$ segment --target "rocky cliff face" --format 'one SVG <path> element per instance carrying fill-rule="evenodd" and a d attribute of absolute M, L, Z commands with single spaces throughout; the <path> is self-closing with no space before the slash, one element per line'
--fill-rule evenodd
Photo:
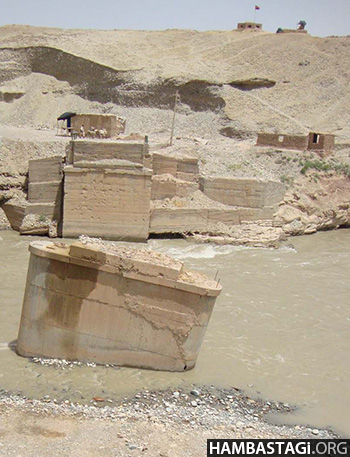
<path fill-rule="evenodd" d="M 282 226 L 285 233 L 289 235 L 297 235 L 310 234 L 320 230 L 324 230 L 335 229 L 341 227 L 350 227 L 350 180 L 347 176 L 330 173 L 317 177 L 313 174 L 307 177 L 300 179 L 290 191 L 286 195 L 275 216 L 275 224 Z"/>

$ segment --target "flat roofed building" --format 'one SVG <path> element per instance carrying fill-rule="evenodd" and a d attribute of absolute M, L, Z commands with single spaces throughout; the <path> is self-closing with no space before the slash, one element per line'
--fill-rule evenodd
<path fill-rule="evenodd" d="M 333 151 L 334 147 L 335 135 L 327 133 L 320 133 L 310 132 L 307 136 L 303 135 L 295 135 L 272 133 L 259 132 L 256 145 L 259 146 L 269 146 L 281 148 L 300 150 L 321 150 L 327 152 Z"/>
<path fill-rule="evenodd" d="M 246 22 L 242 23 L 238 23 L 237 26 L 237 30 L 241 30 L 239 31 L 246 30 L 262 30 L 262 24 L 253 22 Z"/>

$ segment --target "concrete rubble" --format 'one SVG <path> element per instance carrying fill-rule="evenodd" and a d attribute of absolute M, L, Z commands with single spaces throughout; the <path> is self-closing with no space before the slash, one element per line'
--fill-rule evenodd
<path fill-rule="evenodd" d="M 336 178 L 329 173 L 321 178 L 326 189 L 329 181 L 330 190 L 326 199 L 317 198 L 314 205 L 308 195 L 308 177 L 302 178 L 302 185 L 296 190 L 295 186 L 287 192 L 287 185 L 283 182 L 255 178 L 201 175 L 198 154 L 190 148 L 166 148 L 134 133 L 131 138 L 115 140 L 78 139 L 69 143 L 65 157 L 59 156 L 29 160 L 28 199 L 24 192 L 15 192 L 12 198 L 7 196 L 2 207 L 13 229 L 23 234 L 74 237 L 79 237 L 82 233 L 104 239 L 145 242 L 151 236 L 176 234 L 200 242 L 278 248 L 287 236 L 313 233 L 318 230 L 348 226 L 349 220 L 346 190 L 342 191 L 341 198 L 334 193 L 332 183 Z M 323 154 L 328 154 L 334 142 L 334 135 L 319 134 L 299 135 L 285 135 L 271 134 L 258 134 L 258 144 L 265 142 L 283 147 L 322 148 Z M 341 189 L 346 189 L 347 177 L 339 177 Z M 306 210 L 298 204 L 300 199 L 308 201 Z M 327 198 L 335 201 L 330 210 Z M 301 193 L 297 198 L 293 198 L 293 192 Z M 288 158 L 290 163 L 295 163 L 297 159 Z"/>
<path fill-rule="evenodd" d="M 78 237 L 82 234 L 114 240 L 145 241 L 153 234 L 210 234 L 213 242 L 215 234 L 221 237 L 223 230 L 214 230 L 219 225 L 226 225 L 224 232 L 227 236 L 231 228 L 246 222 L 272 221 L 273 216 L 284 196 L 286 188 L 282 183 L 255 179 L 204 177 L 200 175 L 198 156 L 190 151 L 160 151 L 161 145 L 149 144 L 147 139 L 134 134 L 130 139 L 112 140 L 80 139 L 71 141 L 63 161 L 61 156 L 29 161 L 28 200 L 11 199 L 3 207 L 13 229 L 25 234 L 47 234 L 51 236 Z M 260 244 L 271 244 L 271 236 L 267 241 L 262 239 Z M 250 235 L 248 230 L 244 237 Z"/>
<path fill-rule="evenodd" d="M 88 362 L 174 371 L 185 371 L 193 368 L 217 297 L 221 291 L 221 287 L 216 281 L 186 270 L 182 262 L 160 253 L 131 249 L 82 236 L 80 240 L 70 245 L 48 241 L 32 242 L 29 249 L 31 254 L 17 346 L 17 352 L 23 356 L 56 358 Z"/>
<path fill-rule="evenodd" d="M 244 246 L 260 248 L 279 248 L 283 242 L 287 240 L 287 237 L 284 231 L 281 227 L 274 227 L 272 221 L 258 221 L 256 222 L 244 222 L 240 225 L 236 226 L 228 227 L 224 224 L 217 224 L 205 234 L 199 234 L 189 235 L 187 238 L 197 243 L 214 243 L 218 245 L 225 245 Z"/>

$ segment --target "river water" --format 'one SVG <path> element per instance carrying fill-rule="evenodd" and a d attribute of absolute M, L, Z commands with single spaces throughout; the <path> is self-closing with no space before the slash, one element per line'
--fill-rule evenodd
<path fill-rule="evenodd" d="M 250 395 L 286 402 L 298 406 L 294 414 L 270 419 L 287 423 L 303 423 L 318 427 L 330 427 L 346 436 L 350 436 L 350 395 L 349 391 L 350 369 L 349 337 L 350 333 L 350 230 L 340 230 L 291 239 L 295 248 L 287 247 L 275 250 L 191 244 L 183 240 L 151 240 L 148 244 L 150 248 L 166 253 L 185 261 L 187 267 L 214 277 L 217 271 L 224 290 L 217 301 L 195 369 L 184 373 L 172 373 L 133 369 L 79 366 L 69 369 L 41 366 L 17 355 L 8 346 L 17 336 L 29 256 L 28 245 L 33 237 L 21 237 L 15 232 L 0 232 L 0 388 L 39 398 L 47 394 L 54 398 L 88 402 L 93 396 L 120 398 L 144 389 L 162 389 L 170 387 L 211 384 L 221 387 L 241 387 Z"/>

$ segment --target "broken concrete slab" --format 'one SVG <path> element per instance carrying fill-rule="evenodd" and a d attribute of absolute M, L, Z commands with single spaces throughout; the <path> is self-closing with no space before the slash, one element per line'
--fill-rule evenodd
<path fill-rule="evenodd" d="M 232 226 L 230 227 L 220 223 L 212 227 L 212 230 L 209 229 L 207 234 L 197 234 L 188 236 L 189 239 L 197 243 L 212 243 L 220 245 L 224 245 L 228 244 L 236 246 L 243 246 L 267 248 L 279 248 L 287 238 L 282 228 L 273 226 L 273 221 L 260 221 L 256 222 L 247 222 L 237 226 Z"/>
<path fill-rule="evenodd" d="M 160 370 L 183 371 L 193 368 L 217 297 L 221 291 L 221 285 L 197 273 L 187 271 L 181 262 L 163 254 L 142 250 L 135 250 L 82 237 L 81 241 L 70 246 L 46 241 L 37 241 L 30 244 L 31 254 L 17 346 L 17 352 L 24 356 L 40 356 Z"/>

